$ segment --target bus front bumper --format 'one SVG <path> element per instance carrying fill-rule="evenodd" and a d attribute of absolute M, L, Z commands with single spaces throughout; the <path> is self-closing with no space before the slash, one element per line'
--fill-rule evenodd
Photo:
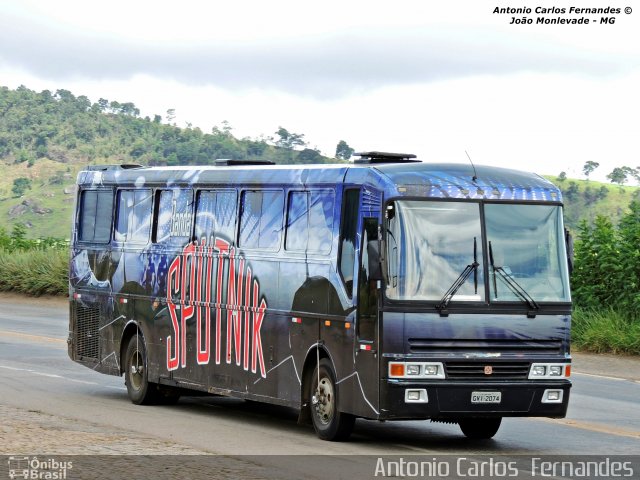
<path fill-rule="evenodd" d="M 562 418 L 566 416 L 571 384 L 568 380 L 547 381 L 491 382 L 470 382 L 436 381 L 424 382 L 388 379 L 382 379 L 381 384 L 381 406 L 380 419 L 427 419 L 454 420 L 471 417 L 541 417 Z"/>

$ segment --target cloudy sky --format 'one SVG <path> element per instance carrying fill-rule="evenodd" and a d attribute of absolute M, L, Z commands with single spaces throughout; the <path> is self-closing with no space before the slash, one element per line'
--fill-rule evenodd
<path fill-rule="evenodd" d="M 640 5 L 627 15 L 624 8 L 637 2 L 619 3 L 591 0 L 588 7 L 621 7 L 614 24 L 599 24 L 601 15 L 587 15 L 590 25 L 538 25 L 532 12 L 533 25 L 510 25 L 512 15 L 493 14 L 494 7 L 547 6 L 547 2 L 490 1 L 482 0 L 439 2 L 425 0 L 369 1 L 206 1 L 0 0 L 0 84 L 13 88 L 22 85 L 34 90 L 69 89 L 76 95 L 135 103 L 144 115 L 164 114 L 173 107 L 179 127 L 189 122 L 206 132 L 226 119 L 237 137 L 271 136 L 280 126 L 304 135 L 309 145 L 332 157 L 339 139 L 357 149 L 414 152 L 423 160 L 464 162 L 466 149 L 475 163 L 514 167 L 553 175 L 563 170 L 578 178 L 587 159 L 602 164 L 592 177 L 603 179 L 616 166 L 640 167 Z M 587 3 L 556 0 L 552 6 L 567 8 Z M 567 13 L 548 18 L 581 18 Z"/>

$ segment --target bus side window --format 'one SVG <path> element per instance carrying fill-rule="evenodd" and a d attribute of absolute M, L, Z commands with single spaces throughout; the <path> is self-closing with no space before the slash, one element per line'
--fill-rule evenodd
<path fill-rule="evenodd" d="M 306 251 L 308 246 L 309 229 L 308 226 L 308 192 L 290 192 L 289 197 L 285 245 L 286 250 L 293 251 Z"/>
<path fill-rule="evenodd" d="M 355 258 L 355 249 L 357 228 L 359 211 L 359 201 L 360 193 L 359 189 L 350 189 L 345 191 L 340 230 L 340 250 L 338 263 L 340 273 L 350 299 L 352 297 L 353 281 Z"/>
<path fill-rule="evenodd" d="M 372 340 L 375 338 L 375 324 L 377 319 L 378 299 L 377 279 L 380 275 L 378 262 L 370 262 L 370 256 L 377 256 L 378 228 L 378 220 L 374 218 L 365 218 L 363 224 L 360 273 L 359 277 L 358 300 L 358 312 L 357 333 L 359 339 Z M 375 271 L 371 271 L 372 268 L 379 270 Z"/>
<path fill-rule="evenodd" d="M 181 189 L 156 190 L 155 202 L 154 227 L 151 240 L 155 243 L 162 243 L 169 242 L 175 245 L 182 245 L 188 242 L 191 234 L 192 218 L 192 194 L 191 190 Z"/>
<path fill-rule="evenodd" d="M 195 232 L 195 238 L 200 241 L 204 238 L 208 241 L 215 235 L 216 238 L 221 238 L 233 244 L 235 235 L 236 199 L 236 191 L 200 191 L 197 198 Z"/>
<path fill-rule="evenodd" d="M 173 195 L 172 190 L 161 190 L 156 192 L 156 202 L 153 238 L 153 243 L 161 243 L 166 241 L 170 238 L 171 228 Z"/>
<path fill-rule="evenodd" d="M 308 251 L 315 252 L 326 254 L 331 251 L 334 211 L 334 192 L 330 190 L 320 190 L 318 191 L 311 191 L 309 195 L 309 236 Z"/>
<path fill-rule="evenodd" d="M 108 243 L 111 236 L 111 227 L 113 219 L 113 192 L 110 190 L 86 190 L 81 193 L 78 240 L 83 242 L 104 243 Z"/>
<path fill-rule="evenodd" d="M 239 246 L 243 248 L 257 248 L 275 251 L 279 248 L 282 229 L 283 218 L 284 196 L 282 191 L 244 191 L 242 195 L 239 242 Z"/>
<path fill-rule="evenodd" d="M 331 247 L 333 220 L 334 192 L 330 190 L 313 190 L 308 192 L 290 192 L 289 197 L 285 246 L 286 250 L 326 254 L 330 252 Z"/>
<path fill-rule="evenodd" d="M 142 189 L 138 190 L 120 190 L 118 193 L 118 214 L 116 222 L 115 240 L 119 242 L 146 243 L 149 239 L 151 224 L 150 218 L 152 210 L 152 197 L 150 189 Z"/>

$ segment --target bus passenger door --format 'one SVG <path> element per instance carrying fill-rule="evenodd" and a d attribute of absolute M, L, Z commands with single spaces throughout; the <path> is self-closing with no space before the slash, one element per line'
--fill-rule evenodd
<path fill-rule="evenodd" d="M 358 266 L 357 287 L 355 291 L 357 309 L 356 328 L 355 362 L 365 402 L 363 414 L 374 417 L 378 410 L 379 398 L 379 356 L 380 358 L 378 335 L 379 311 L 379 297 L 378 280 L 380 276 L 378 257 L 378 231 L 379 219 L 372 217 L 362 217 L 360 223 L 361 227 L 360 236 L 360 255 Z"/>

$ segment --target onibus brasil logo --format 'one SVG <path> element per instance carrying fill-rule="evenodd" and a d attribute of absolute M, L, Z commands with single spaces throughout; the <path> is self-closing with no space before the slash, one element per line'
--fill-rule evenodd
<path fill-rule="evenodd" d="M 8 459 L 9 472 L 8 472 L 10 479 L 58 480 L 68 479 L 67 472 L 73 468 L 72 461 L 60 461 L 53 458 L 38 459 L 38 457 L 18 456 L 10 456 Z"/>

